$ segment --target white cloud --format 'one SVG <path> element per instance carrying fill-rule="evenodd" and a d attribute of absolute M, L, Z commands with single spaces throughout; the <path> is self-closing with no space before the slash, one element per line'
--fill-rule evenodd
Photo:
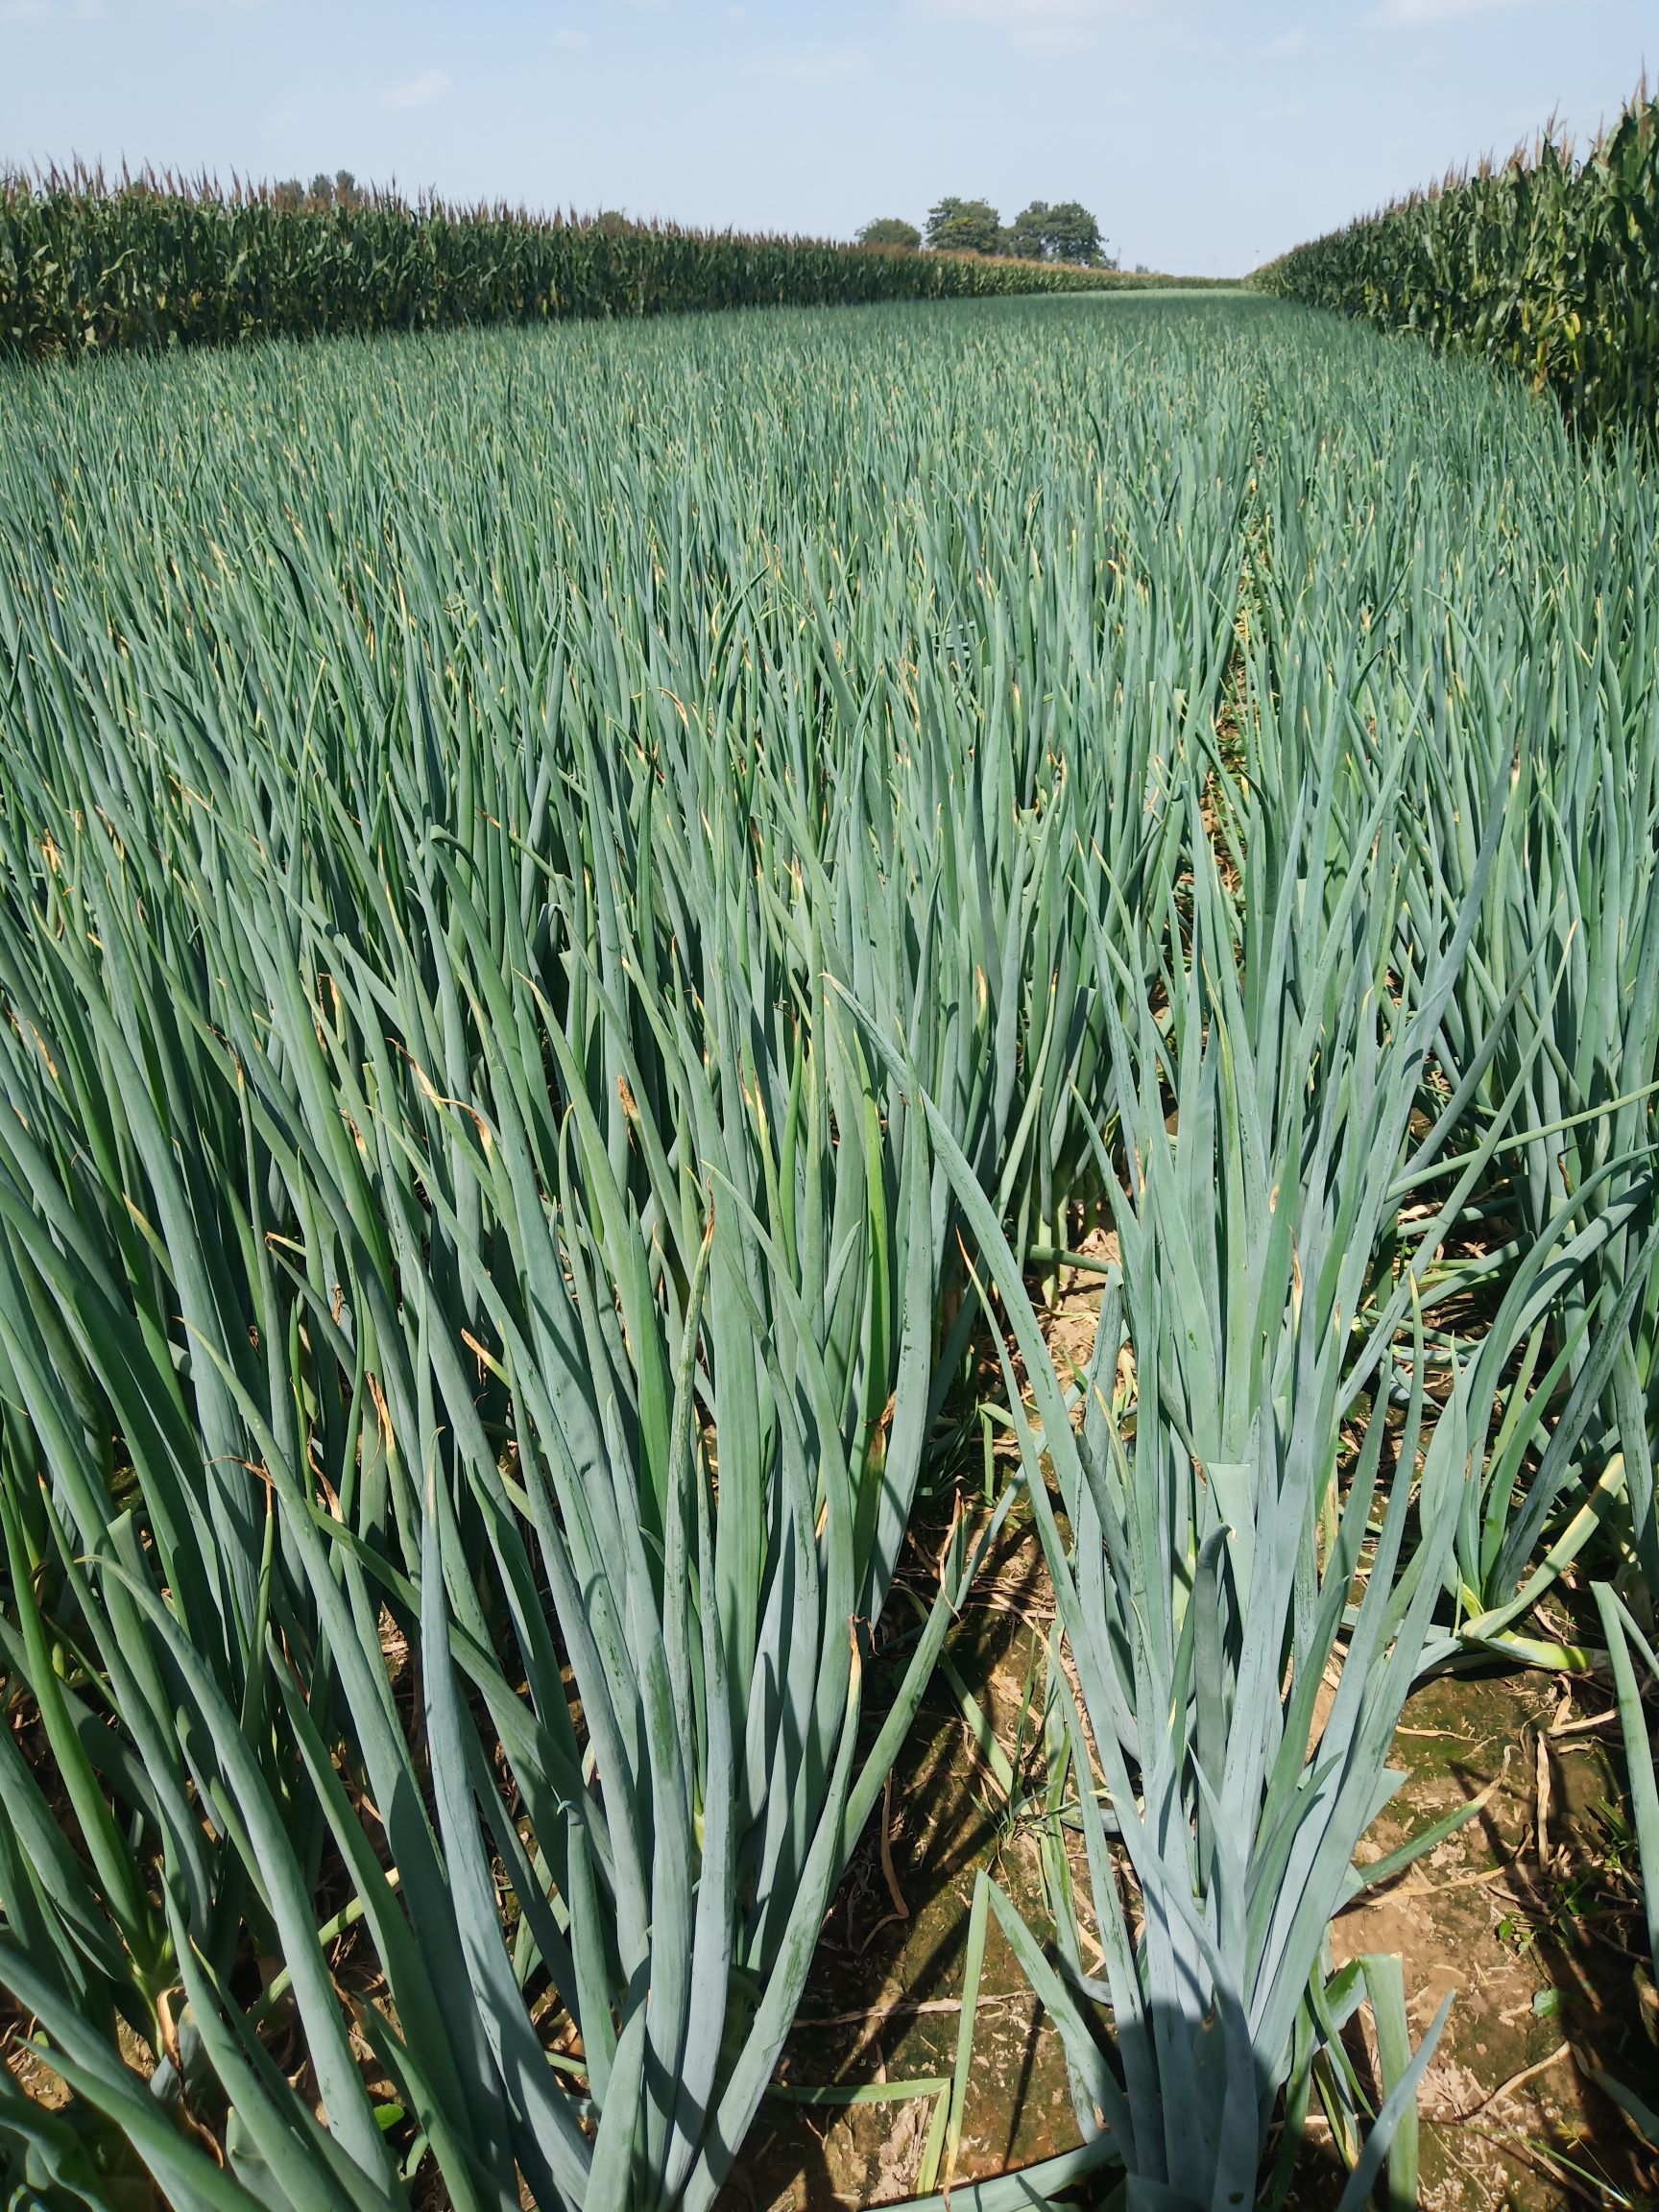
<path fill-rule="evenodd" d="M 865 50 L 855 47 L 813 47 L 750 56 L 743 65 L 743 74 L 752 81 L 799 86 L 823 87 L 849 83 L 867 74 L 871 60 Z"/>
<path fill-rule="evenodd" d="M 447 74 L 438 68 L 430 68 L 409 82 L 389 87 L 384 94 L 385 105 L 394 108 L 412 109 L 435 105 L 446 97 L 451 87 L 451 82 Z"/>
<path fill-rule="evenodd" d="M 1396 27 L 1410 27 L 1435 24 L 1472 16 L 1512 12 L 1531 4 L 1533 0 L 1384 0 L 1370 18 L 1374 23 Z"/>
<path fill-rule="evenodd" d="M 936 19 L 974 23 L 1002 32 L 1014 44 L 1037 53 L 1070 53 L 1094 45 L 1107 21 L 1136 11 L 1137 0 L 918 0 L 922 13 Z"/>
<path fill-rule="evenodd" d="M 1278 35 L 1268 41 L 1265 51 L 1270 57 L 1286 57 L 1304 50 L 1309 42 L 1309 34 L 1305 28 L 1298 27 Z"/>
<path fill-rule="evenodd" d="M 566 27 L 556 30 L 553 36 L 553 42 L 556 47 L 569 51 L 578 51 L 587 48 L 589 42 L 588 35 L 583 31 Z"/>

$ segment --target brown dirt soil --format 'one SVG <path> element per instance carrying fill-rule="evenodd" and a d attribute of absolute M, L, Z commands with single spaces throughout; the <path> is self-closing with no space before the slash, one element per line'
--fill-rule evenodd
<path fill-rule="evenodd" d="M 1423 2208 L 1434 2212 L 1503 2206 L 1529 2212 L 1577 2205 L 1659 2203 L 1659 2162 L 1584 2073 L 1590 2065 L 1650 2094 L 1656 2056 L 1644 2027 L 1644 1982 L 1631 1852 L 1606 1731 L 1581 1725 L 1605 1711 L 1608 1699 L 1592 1685 L 1565 1686 L 1539 1674 L 1437 1679 L 1409 1700 L 1394 1759 L 1407 1779 L 1360 1853 L 1378 1856 L 1492 1786 L 1476 1819 L 1377 1897 L 1358 1901 L 1333 1931 L 1338 1961 L 1367 1951 L 1400 1952 L 1405 1960 L 1411 2029 L 1420 2033 L 1448 1991 L 1454 2009 L 1422 2091 Z"/>

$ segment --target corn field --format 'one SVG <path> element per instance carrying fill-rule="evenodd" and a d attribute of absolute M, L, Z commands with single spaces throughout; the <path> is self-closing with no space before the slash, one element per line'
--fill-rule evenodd
<path fill-rule="evenodd" d="M 1407 1694 L 1477 1663 L 1612 1682 L 1659 1952 L 1659 1825 L 1647 1732 L 1659 1560 L 1651 1444 L 1659 1407 L 1659 491 L 1627 444 L 1575 442 L 1519 384 L 1269 299 L 953 301 L 132 357 L 0 374 L 0 2167 L 8 2210 L 664 2212 L 717 2203 L 807 1993 L 818 1932 L 999 1530 L 1034 1528 L 1055 1599 L 1041 1695 L 1049 1910 L 1037 1925 L 981 1875 L 967 1936 L 971 1985 L 994 1916 L 1064 2040 L 1076 2146 L 1017 2179 L 964 2164 L 974 2005 L 918 2185 L 980 2212 L 1087 2191 L 1130 2212 L 1286 2202 L 1316 2107 L 1351 2168 L 1329 2200 L 1417 2200 L 1416 2092 L 1444 2017 L 1409 2025 L 1397 1957 L 1335 1963 L 1333 1923 L 1457 1822 L 1361 1866 Z M 1089 1236 L 1101 1294 L 1092 1354 L 1050 1349 L 1046 1286 Z M 1015 1448 L 988 1497 L 956 1446 L 991 1399 Z M 710 248 L 637 240 L 666 293 Z M 366 253 L 379 214 L 305 237 Z M 291 232 L 250 209 L 223 216 L 280 252 Z M 1605 2082 L 1650 2131 L 1640 2078 Z"/>
<path fill-rule="evenodd" d="M 1255 284 L 1277 295 L 1367 318 L 1384 329 L 1419 332 L 1437 347 L 1468 350 L 1521 373 L 1536 389 L 1552 391 L 1580 424 L 1659 421 L 1659 104 L 1644 88 L 1582 160 L 1551 132 L 1503 165 L 1457 175 L 1289 253 L 1256 274 Z"/>
<path fill-rule="evenodd" d="M 754 238 L 616 221 L 538 217 L 503 206 L 469 208 L 367 193 L 327 208 L 290 204 L 273 190 L 250 185 L 226 194 L 212 181 L 140 175 L 108 181 L 98 172 L 0 178 L 0 352 L 31 357 L 343 333 L 356 334 L 763 305 L 834 304 L 1055 291 L 1160 281 L 1053 264 L 918 253 L 785 238 Z"/>

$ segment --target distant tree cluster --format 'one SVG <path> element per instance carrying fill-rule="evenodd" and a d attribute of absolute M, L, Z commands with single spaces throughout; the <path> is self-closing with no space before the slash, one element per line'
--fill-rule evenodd
<path fill-rule="evenodd" d="M 887 217 L 869 222 L 857 234 L 859 244 L 870 246 L 920 250 L 923 243 L 922 233 L 915 225 L 902 218 Z"/>
<path fill-rule="evenodd" d="M 316 175 L 308 187 L 298 179 L 282 180 L 272 188 L 272 198 L 278 206 L 314 212 L 334 208 L 352 209 L 363 204 L 367 196 L 350 171 L 342 168 L 331 178 L 323 172 Z"/>
<path fill-rule="evenodd" d="M 1089 267 L 1114 265 L 1095 217 L 1077 202 L 1053 204 L 1034 200 L 1006 227 L 997 208 L 985 200 L 947 196 L 928 211 L 925 234 L 902 218 L 887 217 L 869 223 L 857 233 L 861 244 L 920 250 L 925 243 L 931 251 L 1067 263 Z"/>

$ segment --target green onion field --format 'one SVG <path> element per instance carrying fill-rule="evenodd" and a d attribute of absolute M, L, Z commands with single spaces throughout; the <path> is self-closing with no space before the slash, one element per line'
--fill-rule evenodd
<path fill-rule="evenodd" d="M 1341 1915 L 1424 1869 L 1478 1805 L 1379 1846 L 1407 1700 L 1428 1684 L 1540 1678 L 1601 1716 L 1624 1830 L 1623 2015 L 1560 2027 L 1628 2175 L 1659 2164 L 1652 1968 L 1659 1949 L 1659 1811 L 1650 1743 L 1659 1559 L 1659 482 L 1633 429 L 1586 439 L 1519 379 L 1262 294 L 1071 293 L 178 350 L 0 370 L 0 2193 L 6 2212 L 732 2211 L 847 1866 L 913 1784 L 912 1723 L 951 1668 L 995 1745 L 960 1640 L 987 1560 L 1021 1534 L 1046 1593 L 1010 1784 L 1041 1884 L 1017 1899 L 989 1858 L 964 1890 L 944 2068 L 904 2186 L 970 2212 L 1077 2200 L 1130 2212 L 1416 2203 L 1426 2152 L 1417 2104 L 1446 2011 L 1409 2005 L 1410 1950 L 1344 1953 Z M 978 1980 L 990 1949 L 1013 1960 L 1065 2056 L 1063 2140 L 1018 2181 L 974 2145 Z"/>

